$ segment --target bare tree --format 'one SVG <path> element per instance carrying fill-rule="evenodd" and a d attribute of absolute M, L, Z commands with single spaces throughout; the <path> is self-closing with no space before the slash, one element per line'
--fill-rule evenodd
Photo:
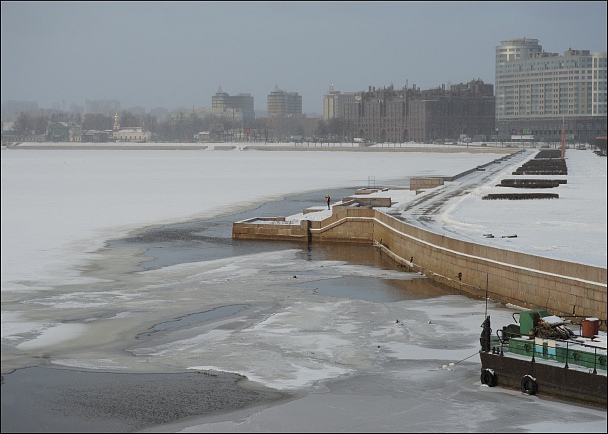
<path fill-rule="evenodd" d="M 603 137 L 597 137 L 589 142 L 591 143 L 591 144 L 604 153 L 605 156 L 607 149 L 607 141 L 605 136 Z"/>
<path fill-rule="evenodd" d="M 158 122 L 157 117 L 151 114 L 147 114 L 143 117 L 143 121 L 142 126 L 145 125 L 145 129 L 152 132 L 156 133 L 160 132 L 158 130 L 159 126 Z"/>
<path fill-rule="evenodd" d="M 97 113 L 92 114 L 86 114 L 83 121 L 82 126 L 82 130 L 98 130 L 102 131 L 105 130 L 109 130 L 113 128 L 114 121 L 112 117 L 103 114 Z"/>
<path fill-rule="evenodd" d="M 21 112 L 18 116 L 15 123 L 15 130 L 19 136 L 29 135 L 33 128 L 33 124 L 30 116 L 25 113 Z"/>
<path fill-rule="evenodd" d="M 120 125 L 124 127 L 138 127 L 142 125 L 142 121 L 135 115 L 130 112 L 126 111 L 123 111 L 120 116 Z"/>
<path fill-rule="evenodd" d="M 323 138 L 324 138 L 328 135 L 329 131 L 328 124 L 323 120 L 319 120 L 315 131 L 316 136 L 321 139 L 321 145 L 323 142 Z"/>
<path fill-rule="evenodd" d="M 42 116 L 38 116 L 32 119 L 32 128 L 36 134 L 40 135 L 41 134 L 45 134 L 48 126 L 49 122 L 46 117 Z"/>

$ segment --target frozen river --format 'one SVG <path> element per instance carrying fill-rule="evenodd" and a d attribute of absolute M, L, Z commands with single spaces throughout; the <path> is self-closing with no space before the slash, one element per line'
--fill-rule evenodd
<path fill-rule="evenodd" d="M 553 401 L 512 391 L 480 385 L 479 336 L 486 309 L 496 327 L 511 320 L 511 307 L 440 291 L 419 274 L 406 272 L 382 258 L 372 247 L 332 246 L 304 246 L 291 243 L 232 242 L 227 227 L 248 213 L 267 212 L 271 215 L 288 215 L 320 201 L 327 192 L 340 198 L 339 190 L 317 190 L 310 193 L 251 207 L 209 218 L 144 226 L 121 237 L 105 237 L 110 243 L 89 253 L 89 260 L 78 265 L 78 279 L 68 274 L 45 287 L 35 280 L 12 280 L 30 290 L 4 290 L 2 294 L 2 432 L 123 432 L 136 430 L 182 432 L 327 432 L 346 431 L 399 432 L 606 431 L 606 412 Z M 20 206 L 18 196 L 6 195 L 3 160 L 3 199 Z M 73 155 L 62 155 L 69 164 Z M 3 239 L 6 229 L 3 210 Z"/>

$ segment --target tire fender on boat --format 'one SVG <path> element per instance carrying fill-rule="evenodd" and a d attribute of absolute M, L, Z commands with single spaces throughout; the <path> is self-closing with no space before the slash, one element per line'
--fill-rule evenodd
<path fill-rule="evenodd" d="M 521 383 L 521 387 L 522 393 L 530 395 L 534 395 L 537 393 L 538 387 L 537 383 L 535 378 L 530 375 L 524 375 L 526 376 L 522 377 Z"/>
<path fill-rule="evenodd" d="M 486 385 L 490 387 L 494 387 L 497 385 L 498 381 L 497 377 L 494 373 L 493 370 L 487 368 L 482 370 L 480 378 L 482 384 Z"/>

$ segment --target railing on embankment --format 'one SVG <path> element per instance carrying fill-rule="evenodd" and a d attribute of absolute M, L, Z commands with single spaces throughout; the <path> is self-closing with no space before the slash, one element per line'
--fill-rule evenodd
<path fill-rule="evenodd" d="M 322 221 L 311 221 L 305 220 L 293 225 L 275 221 L 265 223 L 259 219 L 255 219 L 234 223 L 232 238 L 237 239 L 298 240 L 310 242 L 330 242 L 375 244 L 396 261 L 424 274 L 439 283 L 462 292 L 481 297 L 487 296 L 495 300 L 528 308 L 542 308 L 563 316 L 595 317 L 605 320 L 607 316 L 607 270 L 603 268 L 553 259 L 491 247 L 456 239 L 430 232 L 403 222 L 371 208 L 344 207 L 335 209 L 333 215 Z"/>

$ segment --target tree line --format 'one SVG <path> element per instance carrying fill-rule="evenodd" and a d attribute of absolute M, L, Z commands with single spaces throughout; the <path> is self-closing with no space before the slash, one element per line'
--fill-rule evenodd
<path fill-rule="evenodd" d="M 119 124 L 123 127 L 144 127 L 160 140 L 175 142 L 191 142 L 195 134 L 204 131 L 212 131 L 221 132 L 230 130 L 231 122 L 223 122 L 216 117 L 209 115 L 201 117 L 193 113 L 180 113 L 162 120 L 158 120 L 157 116 L 151 114 L 137 115 L 125 110 L 119 113 Z M 241 127 L 257 130 L 262 140 L 276 139 L 283 140 L 298 134 L 303 140 L 344 141 L 351 141 L 354 134 L 351 130 L 351 123 L 347 120 L 335 118 L 328 121 L 318 120 L 312 123 L 298 117 L 294 118 L 259 118 L 248 121 Z M 64 112 L 54 112 L 50 114 L 34 114 L 22 112 L 16 118 L 14 129 L 15 134 L 21 137 L 46 134 L 49 124 L 60 122 L 77 125 L 84 131 L 91 130 L 104 131 L 113 129 L 115 117 L 97 113 L 81 115 L 80 113 Z"/>

